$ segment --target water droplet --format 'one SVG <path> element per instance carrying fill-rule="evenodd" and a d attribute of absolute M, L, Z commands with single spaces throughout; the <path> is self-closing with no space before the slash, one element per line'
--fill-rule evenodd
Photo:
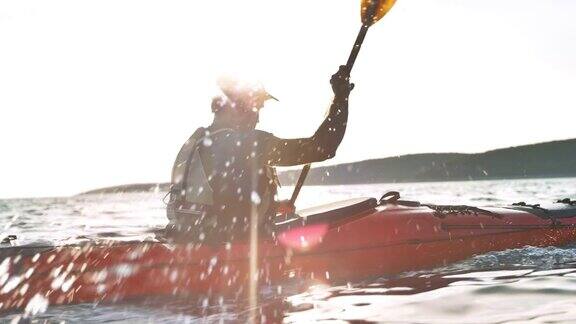
<path fill-rule="evenodd" d="M 40 313 L 46 312 L 49 302 L 47 298 L 39 294 L 37 294 L 32 297 L 28 303 L 25 308 L 25 314 L 34 316 Z"/>
<path fill-rule="evenodd" d="M 134 266 L 130 264 L 124 263 L 125 264 L 120 264 L 114 267 L 113 270 L 116 276 L 120 277 L 121 278 L 125 278 L 131 276 L 135 271 Z"/>
<path fill-rule="evenodd" d="M 1 262 L 3 263 L 0 263 L 0 276 L 6 273 L 8 273 L 9 269 L 10 259 L 10 257 L 8 257 Z"/>
<path fill-rule="evenodd" d="M 251 200 L 253 204 L 259 205 L 261 203 L 261 199 L 259 195 L 256 191 L 252 191 L 251 196 Z"/>
<path fill-rule="evenodd" d="M 202 142 L 202 144 L 206 147 L 210 147 L 213 143 L 212 139 L 208 137 L 205 137 Z"/>
<path fill-rule="evenodd" d="M 19 276 L 14 276 L 10 278 L 9 278 L 0 291 L 0 293 L 4 294 L 11 291 L 19 285 L 21 281 L 21 277 Z"/>
<path fill-rule="evenodd" d="M 70 278 L 62 283 L 61 288 L 63 292 L 67 292 L 72 286 L 72 285 L 75 281 L 76 280 L 76 276 L 72 275 Z"/>

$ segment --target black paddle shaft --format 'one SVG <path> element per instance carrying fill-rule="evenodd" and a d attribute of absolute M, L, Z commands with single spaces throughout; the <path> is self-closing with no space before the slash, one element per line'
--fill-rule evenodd
<path fill-rule="evenodd" d="M 372 21 L 378 7 L 380 0 L 372 0 L 369 5 L 366 11 L 366 18 L 359 32 L 354 45 L 349 56 L 346 66 L 347 74 L 349 76 L 351 72 L 353 66 L 360 51 L 361 46 L 364 40 L 368 30 L 372 23 Z M 291 204 L 294 205 L 296 200 L 305 181 L 309 171 L 311 167 L 311 164 L 306 164 L 303 168 L 298 180 L 295 186 L 294 191 L 290 200 Z"/>
<path fill-rule="evenodd" d="M 298 196 L 306 178 L 311 166 L 311 164 L 306 164 L 303 168 L 301 172 L 297 183 L 295 186 L 292 196 L 290 200 L 291 205 L 294 206 L 296 200 Z"/>
<path fill-rule="evenodd" d="M 369 5 L 366 11 L 366 17 L 360 30 L 358 34 L 354 45 L 349 56 L 346 66 L 349 75 L 358 55 L 360 51 L 361 46 L 365 38 L 369 28 L 373 22 L 373 18 L 379 5 L 380 0 L 371 0 Z"/>
<path fill-rule="evenodd" d="M 366 24 L 363 24 L 358 34 L 356 41 L 348 59 L 346 66 L 348 74 L 349 76 L 350 74 L 353 66 L 360 51 L 360 49 L 365 37 L 370 26 Z"/>

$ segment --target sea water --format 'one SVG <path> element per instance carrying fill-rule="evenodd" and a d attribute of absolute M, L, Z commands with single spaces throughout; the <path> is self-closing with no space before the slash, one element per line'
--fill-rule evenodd
<path fill-rule="evenodd" d="M 446 323 L 576 323 L 576 245 L 572 246 L 539 248 L 527 246 L 523 248 L 482 254 L 441 268 L 405 273 L 337 286 L 291 287 L 289 282 L 280 293 L 269 287 L 262 288 L 256 313 L 258 322 L 323 322 Z M 162 228 L 166 223 L 162 191 L 154 190 L 146 193 L 123 193 L 51 198 L 0 200 L 0 236 L 17 235 L 11 245 L 57 245 L 104 240 L 139 240 L 154 239 L 153 230 Z M 576 199 L 576 178 L 518 180 L 322 186 L 303 187 L 297 205 L 302 208 L 354 197 L 378 197 L 389 190 L 400 191 L 404 199 L 441 204 L 501 205 L 522 201 L 529 203 L 551 202 L 563 198 Z M 87 304 L 51 307 L 39 302 L 20 312 L 0 314 L 0 322 L 27 323 L 146 323 L 245 322 L 253 312 L 243 301 L 222 299 L 215 303 L 200 298 L 196 300 L 150 299 L 119 304 Z M 280 196 L 289 197 L 292 187 L 283 187 Z"/>

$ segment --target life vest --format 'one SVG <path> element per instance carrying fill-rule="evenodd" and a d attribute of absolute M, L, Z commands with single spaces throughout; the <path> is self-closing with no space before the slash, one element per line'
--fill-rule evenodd
<path fill-rule="evenodd" d="M 172 170 L 172 186 L 170 192 L 170 201 L 167 208 L 167 212 L 170 223 L 174 225 L 200 226 L 218 226 L 216 217 L 208 212 L 215 201 L 214 190 L 211 185 L 208 174 L 212 171 L 205 166 L 214 164 L 202 159 L 200 152 L 200 146 L 204 143 L 211 143 L 214 139 L 214 135 L 227 132 L 236 132 L 232 129 L 223 129 L 211 132 L 204 128 L 199 128 L 185 143 L 178 154 Z M 276 189 L 279 183 L 275 169 L 269 166 L 263 166 L 265 171 L 261 176 L 265 177 L 266 185 L 260 195 L 257 210 L 260 217 L 260 223 L 264 222 L 266 216 L 274 212 Z"/>
<path fill-rule="evenodd" d="M 175 199 L 185 202 L 209 205 L 213 205 L 213 192 L 208 179 L 205 168 L 199 153 L 199 144 L 206 140 L 210 140 L 208 136 L 221 132 L 227 131 L 226 129 L 220 130 L 212 134 L 203 128 L 199 128 L 184 144 L 177 156 L 172 171 L 172 188 L 171 193 Z"/>

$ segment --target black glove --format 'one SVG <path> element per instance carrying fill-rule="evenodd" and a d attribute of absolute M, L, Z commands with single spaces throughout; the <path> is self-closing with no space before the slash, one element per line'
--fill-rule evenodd
<path fill-rule="evenodd" d="M 349 82 L 350 78 L 349 73 L 345 65 L 341 65 L 338 71 L 331 78 L 330 82 L 335 95 L 338 97 L 348 97 L 350 92 L 354 88 L 354 84 Z"/>

